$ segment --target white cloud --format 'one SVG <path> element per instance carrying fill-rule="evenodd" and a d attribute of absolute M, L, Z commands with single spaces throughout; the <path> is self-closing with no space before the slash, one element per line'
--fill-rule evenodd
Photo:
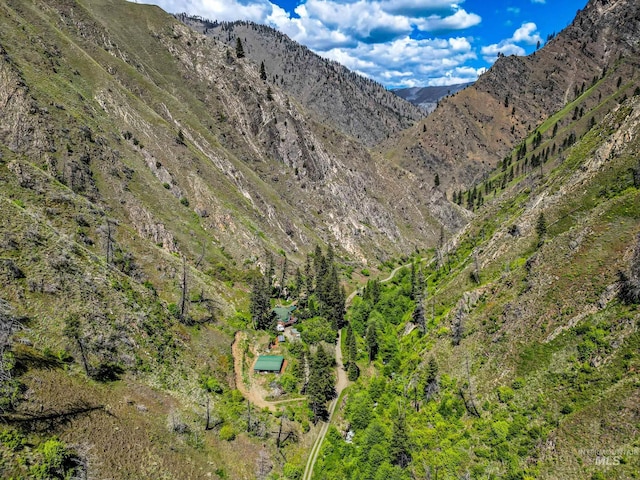
<path fill-rule="evenodd" d="M 440 85 L 473 81 L 477 79 L 478 70 L 464 66 L 467 61 L 477 59 L 469 39 L 463 37 L 446 39 L 427 39 L 417 40 L 407 36 L 391 42 L 375 45 L 360 43 L 356 48 L 348 49 L 337 48 L 321 53 L 325 57 L 336 61 L 370 78 L 375 79 L 388 86 L 413 86 L 433 84 Z"/>
<path fill-rule="evenodd" d="M 302 0 L 292 14 L 267 0 L 136 0 L 154 3 L 172 13 L 186 13 L 220 21 L 246 20 L 269 25 L 327 58 L 335 60 L 353 70 L 388 86 L 422 85 L 431 84 L 438 85 L 476 80 L 479 70 L 465 66 L 466 62 L 477 59 L 470 37 L 454 36 L 450 38 L 411 38 L 417 32 L 424 36 L 430 32 L 449 32 L 463 30 L 481 23 L 481 16 L 461 8 L 462 0 Z M 523 30 L 520 35 L 531 36 L 533 32 Z"/>
<path fill-rule="evenodd" d="M 533 45 L 542 40 L 537 30 L 536 24 L 532 22 L 525 23 L 515 31 L 511 38 L 505 39 L 498 43 L 481 47 L 481 53 L 484 59 L 489 63 L 493 63 L 496 59 L 499 53 L 506 55 L 526 55 L 526 50 L 517 43 L 523 43 L 529 45 Z"/>
<path fill-rule="evenodd" d="M 187 13 L 193 15 L 198 15 L 210 19 L 214 19 L 222 21 L 231 21 L 240 19 L 263 23 L 267 17 L 271 15 L 274 9 L 282 9 L 267 0 L 253 0 L 249 3 L 244 3 L 234 0 L 139 0 L 135 3 L 152 3 L 159 6 L 168 12 L 175 13 Z"/>
<path fill-rule="evenodd" d="M 438 31 L 461 30 L 477 25 L 481 22 L 481 18 L 479 15 L 472 13 L 468 13 L 462 9 L 457 11 L 452 15 L 445 17 L 441 17 L 434 15 L 424 19 L 416 19 L 416 25 L 420 30 L 434 32 Z"/>
<path fill-rule="evenodd" d="M 525 43 L 531 45 L 535 45 L 537 42 L 542 40 L 537 30 L 537 26 L 534 22 L 523 23 L 523 25 L 515 31 L 512 38 L 514 42 L 521 43 Z"/>

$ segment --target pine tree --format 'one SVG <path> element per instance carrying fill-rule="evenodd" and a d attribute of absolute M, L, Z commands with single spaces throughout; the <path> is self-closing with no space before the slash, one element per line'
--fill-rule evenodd
<path fill-rule="evenodd" d="M 314 356 L 312 356 L 310 364 L 310 374 L 306 392 L 309 404 L 314 414 L 314 422 L 326 418 L 327 413 L 326 406 L 326 402 L 335 396 L 334 378 L 332 374 L 332 364 L 331 359 L 325 350 L 320 346 Z"/>
<path fill-rule="evenodd" d="M 419 327 L 423 334 L 426 330 L 425 314 L 423 302 L 421 296 L 418 296 L 416 302 L 416 306 L 413 312 L 412 317 L 413 322 Z"/>
<path fill-rule="evenodd" d="M 405 413 L 400 410 L 393 420 L 392 436 L 389 449 L 389 453 L 394 464 L 402 468 L 406 468 L 411 461 L 411 457 L 409 445 L 409 438 L 407 432 Z"/>
<path fill-rule="evenodd" d="M 366 331 L 366 340 L 369 358 L 370 362 L 376 359 L 379 347 L 378 342 L 377 331 L 376 327 L 374 323 L 370 323 Z"/>
<path fill-rule="evenodd" d="M 264 64 L 264 61 L 262 61 L 260 65 L 260 76 L 261 80 L 265 81 L 267 80 L 267 76 Z"/>
<path fill-rule="evenodd" d="M 265 277 L 261 276 L 254 281 L 250 302 L 250 311 L 254 329 L 270 331 L 275 327 L 276 319 L 271 307 L 270 300 L 270 284 Z"/>
<path fill-rule="evenodd" d="M 538 236 L 538 246 L 541 246 L 544 242 L 547 231 L 547 227 L 545 218 L 543 212 L 540 212 L 536 224 L 536 232 Z"/>
<path fill-rule="evenodd" d="M 239 37 L 238 37 L 236 41 L 236 56 L 238 59 L 246 57 L 245 56 L 245 55 L 242 43 Z"/>
<path fill-rule="evenodd" d="M 438 391 L 438 381 L 437 383 L 438 366 L 435 357 L 431 356 L 425 370 L 424 379 L 424 396 L 427 401 L 431 399 Z"/>
<path fill-rule="evenodd" d="M 305 267 L 305 271 L 306 291 L 307 297 L 313 293 L 315 280 L 312 268 L 311 259 L 308 254 L 307 256 Z"/>
<path fill-rule="evenodd" d="M 349 326 L 347 330 L 347 336 L 348 358 L 348 377 L 350 381 L 356 381 L 359 375 L 359 370 L 356 362 L 357 360 L 357 345 L 355 336 L 351 327 Z"/>

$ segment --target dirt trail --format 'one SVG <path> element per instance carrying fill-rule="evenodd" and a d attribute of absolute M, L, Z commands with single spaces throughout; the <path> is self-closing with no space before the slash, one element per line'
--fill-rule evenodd
<path fill-rule="evenodd" d="M 297 401 L 304 400 L 304 397 L 300 397 L 274 401 L 269 401 L 264 399 L 264 392 L 256 385 L 251 385 L 248 389 L 243 380 L 243 362 L 244 356 L 241 347 L 241 342 L 247 338 L 245 332 L 237 331 L 232 346 L 232 354 L 234 361 L 234 370 L 236 387 L 246 399 L 259 408 L 267 408 L 274 412 L 277 405 Z"/>
<path fill-rule="evenodd" d="M 329 405 L 328 412 L 328 416 L 329 420 L 323 424 L 321 429 L 314 443 L 306 464 L 303 480 L 310 480 L 313 475 L 313 469 L 316 461 L 321 449 L 322 444 L 330 426 L 332 417 L 337 405 L 343 390 L 350 384 L 342 361 L 341 340 L 342 330 L 339 330 L 335 354 L 337 374 L 336 389 L 336 396 Z"/>
<path fill-rule="evenodd" d="M 342 361 L 341 340 L 342 330 L 340 330 L 338 336 L 335 355 L 336 359 L 337 378 L 336 387 L 336 396 L 329 406 L 329 420 L 324 423 L 313 446 L 307 461 L 302 479 L 305 480 L 311 480 L 313 476 L 313 470 L 323 442 L 331 422 L 332 417 L 343 390 L 350 384 Z M 392 280 L 400 270 L 411 265 L 411 263 L 399 266 L 392 270 L 388 276 L 380 281 L 382 284 Z M 345 307 L 348 307 L 361 289 L 356 289 L 347 297 Z M 421 258 L 420 262 L 426 261 L 426 258 Z"/>

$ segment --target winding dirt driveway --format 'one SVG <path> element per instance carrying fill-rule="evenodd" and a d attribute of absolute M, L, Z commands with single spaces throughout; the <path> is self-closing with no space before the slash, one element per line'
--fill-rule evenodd
<path fill-rule="evenodd" d="M 275 401 L 271 401 L 265 400 L 263 390 L 256 385 L 251 385 L 249 388 L 245 385 L 243 377 L 243 364 L 244 356 L 241 345 L 246 338 L 246 333 L 241 331 L 237 331 L 232 346 L 232 354 L 234 361 L 234 370 L 236 387 L 246 399 L 259 408 L 267 408 L 272 411 L 276 411 L 277 405 L 297 401 L 304 400 L 306 397 L 299 397 Z"/>

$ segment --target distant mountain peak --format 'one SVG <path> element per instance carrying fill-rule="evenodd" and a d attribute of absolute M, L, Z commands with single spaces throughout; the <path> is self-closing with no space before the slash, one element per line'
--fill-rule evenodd
<path fill-rule="evenodd" d="M 456 84 L 445 86 L 410 87 L 409 88 L 393 89 L 392 91 L 397 95 L 411 103 L 423 109 L 426 113 L 430 113 L 436 108 L 439 101 L 446 96 L 454 94 L 473 84 L 475 82 L 467 82 L 469 83 Z"/>

